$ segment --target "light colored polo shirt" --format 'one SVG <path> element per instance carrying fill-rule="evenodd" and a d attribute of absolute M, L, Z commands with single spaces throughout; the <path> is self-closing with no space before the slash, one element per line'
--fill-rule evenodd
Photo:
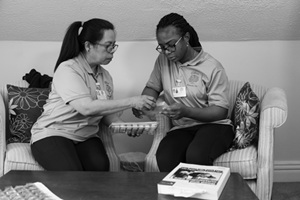
<path fill-rule="evenodd" d="M 108 99 L 113 99 L 113 81 L 108 71 L 99 65 L 97 69 L 97 73 L 95 76 L 91 68 L 82 54 L 73 59 L 71 59 L 61 63 L 54 74 L 53 78 L 52 87 L 49 98 L 44 106 L 44 111 L 33 126 L 31 131 L 32 135 L 31 141 L 32 143 L 47 137 L 54 136 L 61 136 L 76 141 L 83 141 L 91 137 L 95 137 L 99 129 L 98 125 L 103 116 L 83 116 L 68 103 L 74 100 L 86 97 L 90 97 L 94 100 L 97 100 L 96 87 L 96 82 L 100 83 L 101 89 L 105 91 Z"/>
<path fill-rule="evenodd" d="M 229 109 L 229 102 L 228 98 L 229 86 L 228 79 L 224 69 L 220 62 L 219 62 L 210 55 L 202 50 L 194 59 L 184 63 L 169 61 L 165 55 L 160 54 L 156 60 L 154 68 L 146 85 L 159 93 L 163 91 L 166 103 L 170 105 L 174 103 L 178 103 L 183 104 L 189 107 L 202 108 L 214 105 Z M 184 117 L 177 120 L 173 120 L 173 123 L 176 128 L 181 128 L 207 123 Z M 177 86 L 181 86 L 186 87 L 186 97 L 173 97 L 172 88 Z M 227 124 L 231 124 L 230 119 L 226 119 L 212 122 L 210 123 Z"/>

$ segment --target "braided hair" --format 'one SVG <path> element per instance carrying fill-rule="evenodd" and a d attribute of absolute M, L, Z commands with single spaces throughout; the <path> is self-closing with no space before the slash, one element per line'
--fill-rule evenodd
<path fill-rule="evenodd" d="M 189 32 L 190 36 L 189 44 L 193 47 L 198 47 L 202 48 L 197 34 L 193 27 L 186 21 L 184 17 L 176 13 L 171 13 L 169 14 L 164 16 L 159 22 L 156 29 L 156 34 L 157 34 L 159 29 L 164 28 L 168 26 L 174 26 L 182 36 L 188 32 Z"/>

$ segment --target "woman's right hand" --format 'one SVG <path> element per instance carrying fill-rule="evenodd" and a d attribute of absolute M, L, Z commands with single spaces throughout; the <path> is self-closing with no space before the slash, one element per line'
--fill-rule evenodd
<path fill-rule="evenodd" d="M 132 108 L 139 110 L 143 110 L 141 109 L 145 108 L 149 110 L 151 110 L 155 108 L 156 104 L 156 99 L 154 97 L 146 95 L 140 95 L 142 96 L 138 96 L 132 97 L 132 104 L 131 102 Z"/>

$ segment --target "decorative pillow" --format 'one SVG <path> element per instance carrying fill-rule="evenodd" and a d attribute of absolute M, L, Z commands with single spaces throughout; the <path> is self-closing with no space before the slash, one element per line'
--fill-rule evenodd
<path fill-rule="evenodd" d="M 259 119 L 260 101 L 256 94 L 252 90 L 249 82 L 246 82 L 239 92 L 237 96 L 235 104 L 233 108 L 233 121 L 235 128 L 235 137 L 233 141 L 233 144 L 230 150 L 241 149 L 245 148 L 250 145 L 257 144 L 258 138 Z"/>
<path fill-rule="evenodd" d="M 31 128 L 41 114 L 43 110 L 43 106 L 48 98 L 50 90 L 49 88 L 27 88 L 19 87 L 11 85 L 7 85 L 8 97 L 9 105 L 8 103 L 9 115 L 9 121 L 8 123 L 9 129 L 7 132 L 7 144 L 12 143 L 29 143 L 31 138 Z"/>

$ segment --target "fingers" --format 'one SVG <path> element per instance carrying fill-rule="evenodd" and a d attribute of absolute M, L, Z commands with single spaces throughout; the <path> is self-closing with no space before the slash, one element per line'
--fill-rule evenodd
<path fill-rule="evenodd" d="M 126 131 L 126 134 L 131 137 L 138 137 L 142 134 L 144 130 L 144 126 L 138 126 L 140 125 L 135 126 L 134 124 L 130 130 Z"/>
<path fill-rule="evenodd" d="M 174 104 L 173 104 L 169 106 L 165 107 L 161 113 L 173 119 L 177 119 L 182 117 L 182 106 L 180 104 L 176 103 Z"/>
<path fill-rule="evenodd" d="M 139 135 L 134 132 L 134 131 L 130 132 L 126 132 L 127 135 L 131 137 L 138 137 Z"/>
<path fill-rule="evenodd" d="M 172 119 L 177 119 L 179 117 L 175 114 L 163 114 Z"/>
<path fill-rule="evenodd" d="M 156 99 L 153 97 L 145 95 L 141 95 L 143 96 L 137 96 L 132 98 L 133 102 L 132 104 L 133 108 L 137 109 L 138 110 L 143 110 L 141 109 L 145 108 L 149 110 L 155 108 L 156 104 Z"/>
<path fill-rule="evenodd" d="M 139 126 L 139 127 L 136 132 L 136 135 L 139 136 L 142 134 L 145 128 L 144 126 Z"/>
<path fill-rule="evenodd" d="M 171 107 L 166 107 L 168 108 L 164 108 L 161 112 L 161 114 L 163 114 L 172 119 L 178 119 L 180 115 L 180 111 L 176 109 L 172 109 Z"/>
<path fill-rule="evenodd" d="M 151 102 L 150 104 L 144 104 L 144 106 L 142 106 L 148 110 L 153 110 L 155 108 L 155 104 L 154 106 Z"/>
<path fill-rule="evenodd" d="M 145 94 L 145 102 L 144 107 L 149 110 L 151 110 L 155 108 L 156 106 L 156 102 L 155 98 L 154 98 L 150 96 L 146 96 Z"/>
<path fill-rule="evenodd" d="M 136 117 L 141 119 L 142 117 L 143 119 L 143 112 L 140 110 L 138 110 L 134 108 L 132 108 L 133 115 Z"/>
<path fill-rule="evenodd" d="M 174 114 L 174 112 L 170 107 L 166 107 L 162 109 L 161 114 L 167 115 L 168 116 Z"/>

